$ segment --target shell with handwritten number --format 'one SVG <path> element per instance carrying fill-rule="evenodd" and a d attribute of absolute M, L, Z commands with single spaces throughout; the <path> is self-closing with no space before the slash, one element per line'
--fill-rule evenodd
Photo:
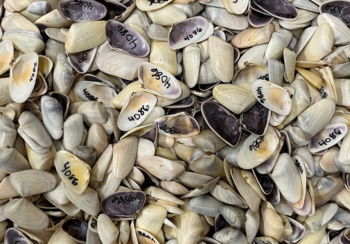
<path fill-rule="evenodd" d="M 131 243 L 150 244 L 275 244 L 279 243 L 324 244 L 349 243 L 350 209 L 350 57 L 349 2 L 345 0 L 135 0 L 3 0 L 0 9 L 0 113 L 0 243 L 74 244 L 79 243 L 127 244 Z"/>
<path fill-rule="evenodd" d="M 174 99 L 178 98 L 181 95 L 182 91 L 178 81 L 174 76 L 165 70 L 150 63 L 144 62 L 139 66 L 138 71 L 138 76 L 142 84 L 146 91 L 165 98 Z"/>
<path fill-rule="evenodd" d="M 140 93 L 136 94 L 132 94 L 128 102 L 122 109 L 118 118 L 117 124 L 119 129 L 123 131 L 128 131 L 136 127 L 142 123 L 147 117 L 151 112 L 155 105 L 156 105 L 157 99 L 154 95 L 147 93 Z"/>

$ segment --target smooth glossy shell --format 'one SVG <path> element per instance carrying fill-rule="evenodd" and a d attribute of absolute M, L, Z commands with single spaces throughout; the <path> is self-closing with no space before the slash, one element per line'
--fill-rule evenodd
<path fill-rule="evenodd" d="M 154 95 L 147 93 L 137 93 L 139 94 L 132 95 L 128 102 L 122 109 L 119 115 L 117 122 L 118 128 L 123 131 L 128 131 L 136 127 L 142 123 L 147 117 L 151 112 L 155 105 L 156 105 L 157 99 Z"/>
<path fill-rule="evenodd" d="M 146 196 L 144 192 L 138 191 L 128 191 L 124 192 L 118 192 L 114 193 L 106 198 L 101 202 L 101 208 L 104 213 L 110 216 L 119 217 L 117 216 L 124 217 L 131 217 L 140 211 L 144 205 L 146 200 Z"/>
<path fill-rule="evenodd" d="M 150 47 L 148 43 L 144 37 L 139 33 L 135 30 L 124 24 L 114 20 L 107 21 L 106 30 L 106 36 L 108 41 L 112 48 L 116 49 L 120 49 L 136 57 L 144 57 L 148 55 L 150 51 Z"/>
<path fill-rule="evenodd" d="M 165 98 L 174 99 L 178 98 L 182 94 L 182 90 L 176 78 L 171 74 L 167 71 L 162 68 L 148 62 L 143 62 L 138 69 L 138 76 L 141 82 L 147 91 L 156 95 L 161 96 Z"/>
<path fill-rule="evenodd" d="M 96 1 L 89 0 L 85 0 L 83 1 L 62 1 L 60 2 L 59 7 L 64 16 L 69 20 L 73 22 L 98 21 L 97 20 L 103 19 L 107 15 L 107 11 L 106 7 L 102 4 Z"/>
<path fill-rule="evenodd" d="M 258 6 L 261 10 L 266 12 L 275 17 L 281 19 L 290 20 L 294 20 L 298 18 L 298 14 L 297 10 L 291 3 L 286 0 L 252 0 L 256 6 Z"/>
<path fill-rule="evenodd" d="M 156 125 L 157 124 L 159 131 L 159 133 L 166 135 L 170 137 L 178 138 L 179 137 L 189 137 L 194 136 L 199 134 L 200 130 L 198 122 L 191 116 L 190 116 L 183 112 L 172 115 L 166 116 L 164 116 L 159 118 L 155 120 Z"/>
<path fill-rule="evenodd" d="M 206 101 L 201 105 L 203 117 L 208 125 L 214 133 L 227 143 L 232 146 L 236 146 L 240 140 L 241 134 L 241 128 L 238 119 L 233 115 L 226 109 L 218 103 L 211 101 Z"/>

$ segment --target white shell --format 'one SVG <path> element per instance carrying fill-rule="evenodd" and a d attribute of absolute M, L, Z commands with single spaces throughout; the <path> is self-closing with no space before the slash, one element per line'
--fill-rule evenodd
<path fill-rule="evenodd" d="M 29 52 L 17 58 L 10 72 L 11 81 L 10 86 L 10 93 L 11 97 L 14 101 L 18 103 L 22 103 L 26 101 L 29 97 L 33 90 L 35 85 L 37 75 L 39 58 L 37 53 Z"/>
<path fill-rule="evenodd" d="M 254 95 L 258 101 L 260 103 L 267 108 L 281 115 L 287 115 L 290 113 L 292 105 L 290 98 L 289 93 L 281 87 L 277 85 L 267 81 L 263 80 L 257 80 L 252 83 L 251 89 Z"/>
<path fill-rule="evenodd" d="M 118 128 L 123 131 L 128 131 L 136 127 L 142 123 L 151 112 L 155 105 L 156 105 L 157 99 L 154 95 L 146 93 L 139 93 L 131 96 L 128 102 L 122 109 L 119 115 L 117 122 Z"/>

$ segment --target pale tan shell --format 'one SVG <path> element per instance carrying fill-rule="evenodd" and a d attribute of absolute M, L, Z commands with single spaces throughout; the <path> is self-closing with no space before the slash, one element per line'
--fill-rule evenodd
<path fill-rule="evenodd" d="M 261 44 L 268 43 L 275 29 L 274 25 L 270 23 L 270 24 L 260 28 L 251 28 L 244 31 L 243 31 L 234 37 L 231 42 L 233 46 L 237 47 L 238 48 L 244 48 L 253 46 Z"/>
<path fill-rule="evenodd" d="M 234 71 L 233 64 L 234 58 L 233 49 L 232 45 L 229 44 L 224 41 L 220 38 L 215 36 L 211 36 L 210 38 L 209 36 L 209 52 L 211 60 L 211 67 L 215 75 L 223 82 L 229 82 L 232 80 Z"/>
<path fill-rule="evenodd" d="M 298 61 L 314 61 L 316 62 L 320 60 L 331 53 L 333 44 L 334 44 L 333 31 L 331 27 L 328 23 L 322 23 L 322 24 L 318 26 L 315 32 L 303 50 L 299 55 L 297 58 Z"/>
<path fill-rule="evenodd" d="M 83 194 L 89 183 L 90 175 L 91 171 L 91 167 L 87 164 L 74 155 L 66 151 L 63 150 L 56 153 L 54 161 L 55 166 L 58 174 L 62 180 L 74 193 L 79 194 Z M 71 172 L 69 173 L 66 172 Z"/>
<path fill-rule="evenodd" d="M 256 103 L 256 100 L 251 92 L 251 91 L 239 86 L 230 84 L 222 84 L 224 85 L 219 85 L 214 88 L 213 91 L 213 95 L 216 100 L 227 108 L 234 113 L 237 114 L 247 111 Z"/>
<path fill-rule="evenodd" d="M 177 70 L 177 60 L 176 51 L 171 49 L 168 43 L 169 42 L 153 40 L 152 42 L 150 56 L 150 62 L 166 70 L 170 73 L 174 75 L 176 74 Z"/>
<path fill-rule="evenodd" d="M 65 48 L 68 53 L 75 53 L 80 52 L 91 49 L 100 45 L 106 41 L 105 27 L 107 22 L 105 21 L 93 21 L 87 22 L 77 23 L 73 24 L 69 30 L 66 37 Z"/>
<path fill-rule="evenodd" d="M 116 178 L 121 179 L 125 178 L 132 170 L 134 166 L 137 154 L 138 146 L 138 138 L 134 136 L 129 136 L 119 141 L 113 148 L 113 159 L 112 161 L 113 173 Z"/>

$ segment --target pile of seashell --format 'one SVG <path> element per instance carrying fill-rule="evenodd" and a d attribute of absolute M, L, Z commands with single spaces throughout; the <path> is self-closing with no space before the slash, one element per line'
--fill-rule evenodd
<path fill-rule="evenodd" d="M 1 0 L 0 83 L 0 243 L 12 244 L 249 244 L 299 243 L 304 244 L 350 244 L 350 112 L 350 1 L 342 0 L 168 0 Z"/>

